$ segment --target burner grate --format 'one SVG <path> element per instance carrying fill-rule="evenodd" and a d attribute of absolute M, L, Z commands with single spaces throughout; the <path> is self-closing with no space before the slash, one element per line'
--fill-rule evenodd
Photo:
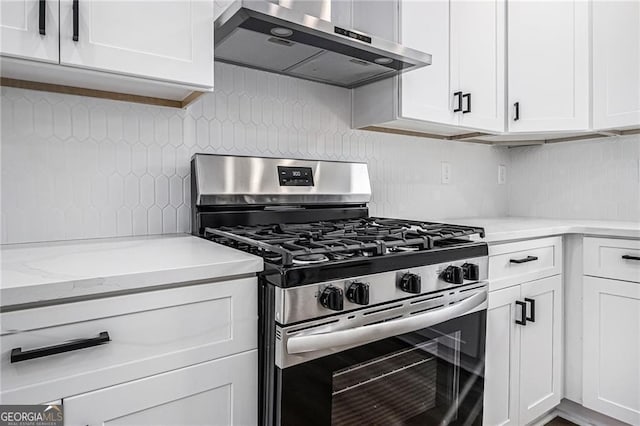
<path fill-rule="evenodd" d="M 431 249 L 437 245 L 442 245 L 460 238 L 476 234 L 484 238 L 484 230 L 480 228 L 437 223 L 372 217 L 368 218 L 348 220 L 325 221 L 297 224 L 283 224 L 210 228 L 205 228 L 205 236 L 221 243 L 262 256 L 268 262 L 290 266 L 297 263 L 296 259 L 324 255 L 328 261 L 350 259 L 363 256 L 381 256 L 387 254 Z"/>

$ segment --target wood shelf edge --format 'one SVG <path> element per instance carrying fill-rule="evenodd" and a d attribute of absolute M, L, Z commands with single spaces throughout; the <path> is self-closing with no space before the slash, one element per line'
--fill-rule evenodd
<path fill-rule="evenodd" d="M 375 126 L 368 126 L 357 129 L 362 130 L 384 133 L 418 137 L 441 140 L 456 141 L 460 141 L 490 145 L 498 146 L 515 147 L 538 145 L 602 138 L 615 137 L 640 134 L 640 128 L 621 130 L 594 131 L 591 133 L 575 136 L 561 137 L 545 139 L 517 140 L 489 141 L 477 138 L 492 135 L 487 133 L 477 132 L 449 136 L 417 131 Z"/>
<path fill-rule="evenodd" d="M 460 141 L 484 144 L 493 144 L 491 142 L 474 139 L 478 137 L 487 135 L 488 134 L 477 132 L 450 136 L 431 133 L 399 129 L 375 126 L 367 126 L 359 129 L 360 130 L 372 131 L 382 133 L 419 137 L 431 139 L 455 141 Z"/>
<path fill-rule="evenodd" d="M 99 90 L 63 85 L 0 77 L 0 86 L 65 94 L 128 102 L 150 105 L 168 107 L 182 109 L 189 105 L 205 93 L 205 92 L 194 91 L 182 100 L 177 100 L 153 97 L 109 91 Z"/>

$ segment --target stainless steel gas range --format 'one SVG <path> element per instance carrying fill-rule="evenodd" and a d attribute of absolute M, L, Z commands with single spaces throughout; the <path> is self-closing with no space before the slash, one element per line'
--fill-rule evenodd
<path fill-rule="evenodd" d="M 371 193 L 367 164 L 354 163 L 196 154 L 192 160 L 193 234 L 263 257 L 266 269 L 260 274 L 259 417 L 263 425 L 481 425 L 482 419 L 488 258 L 486 243 L 469 240 L 469 236 L 485 236 L 482 228 L 429 222 L 370 217 L 367 206 Z"/>

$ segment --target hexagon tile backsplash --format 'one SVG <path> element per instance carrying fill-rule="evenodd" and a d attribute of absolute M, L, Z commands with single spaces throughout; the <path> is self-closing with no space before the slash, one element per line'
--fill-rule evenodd
<path fill-rule="evenodd" d="M 2 185 L 2 243 L 8 243 L 184 232 L 190 229 L 189 159 L 196 152 L 357 161 L 369 162 L 373 189 L 372 214 L 429 219 L 450 216 L 499 215 L 507 212 L 507 191 L 505 185 L 497 185 L 497 165 L 508 162 L 507 150 L 480 145 L 447 142 L 350 130 L 350 94 L 348 90 L 228 65 L 216 64 L 216 92 L 204 96 L 186 110 L 181 110 L 2 87 Z M 450 185 L 440 185 L 441 160 L 452 164 L 452 176 Z"/>

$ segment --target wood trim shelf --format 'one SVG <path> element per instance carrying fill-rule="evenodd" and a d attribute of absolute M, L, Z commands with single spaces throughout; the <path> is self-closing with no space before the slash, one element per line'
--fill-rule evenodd
<path fill-rule="evenodd" d="M 442 140 L 463 141 L 486 144 L 492 144 L 492 142 L 473 139 L 482 136 L 489 136 L 489 134 L 477 132 L 450 136 L 435 134 L 424 132 L 415 131 L 373 126 L 369 126 L 359 129 L 362 130 L 373 131 L 383 133 L 419 137 Z"/>
<path fill-rule="evenodd" d="M 181 100 L 176 100 L 152 97 L 108 91 L 99 90 L 70 86 L 31 81 L 0 77 L 0 86 L 19 88 L 24 89 L 90 97 L 143 104 L 176 108 L 184 108 L 193 102 L 206 92 L 192 91 L 188 96 Z"/>
<path fill-rule="evenodd" d="M 491 145 L 513 147 L 539 145 L 592 139 L 640 134 L 640 128 L 620 130 L 611 129 L 611 130 L 594 131 L 593 133 L 563 137 L 547 138 L 542 137 L 528 140 L 513 140 L 491 141 L 479 139 L 477 138 L 495 136 L 488 133 L 477 132 L 454 135 L 443 135 L 417 131 L 375 126 L 368 126 L 359 129 L 362 130 L 373 131 L 377 132 L 442 140 L 470 142 Z"/>

